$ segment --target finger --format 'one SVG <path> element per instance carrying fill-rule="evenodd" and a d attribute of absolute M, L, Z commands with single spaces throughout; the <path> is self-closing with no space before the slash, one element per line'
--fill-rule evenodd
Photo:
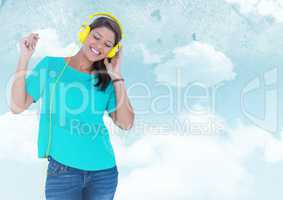
<path fill-rule="evenodd" d="M 35 48 L 38 42 L 39 38 L 35 38 L 33 41 L 33 47 Z"/>
<path fill-rule="evenodd" d="M 123 51 L 122 46 L 118 49 L 117 55 L 118 54 L 120 56 L 121 56 Z"/>
<path fill-rule="evenodd" d="M 35 48 L 34 47 L 34 42 L 35 41 L 31 40 L 30 45 L 31 49 Z"/>
<path fill-rule="evenodd" d="M 122 52 L 123 51 L 123 47 L 124 46 L 120 45 L 119 50 L 119 52 Z"/>
<path fill-rule="evenodd" d="M 29 49 L 29 45 L 30 45 L 28 41 L 26 40 L 25 39 L 24 43 L 27 49 L 28 47 Z"/>
<path fill-rule="evenodd" d="M 109 62 L 107 58 L 104 59 L 104 63 L 106 66 L 106 68 L 109 64 Z"/>
<path fill-rule="evenodd" d="M 26 40 L 29 41 L 27 42 L 31 44 L 33 40 L 31 36 L 27 37 Z"/>
<path fill-rule="evenodd" d="M 39 38 L 39 34 L 34 34 L 33 37 L 33 39 L 37 40 Z"/>
<path fill-rule="evenodd" d="M 34 49 L 35 48 L 38 41 L 37 39 L 34 39 L 33 44 Z"/>
<path fill-rule="evenodd" d="M 28 37 L 30 40 L 34 37 L 34 34 L 32 32 Z"/>
<path fill-rule="evenodd" d="M 28 50 L 31 50 L 32 48 L 32 41 L 28 36 L 25 40 L 25 45 Z"/>
<path fill-rule="evenodd" d="M 36 46 L 38 40 L 35 36 L 32 41 L 32 48 L 34 49 Z"/>
<path fill-rule="evenodd" d="M 29 35 L 28 39 L 31 45 L 32 47 L 33 45 L 33 43 L 35 39 L 35 34 L 33 33 Z"/>
<path fill-rule="evenodd" d="M 33 41 L 31 40 L 29 41 L 28 42 L 28 46 L 29 50 L 32 50 L 33 48 Z"/>
<path fill-rule="evenodd" d="M 35 40 L 39 39 L 39 34 L 37 33 L 33 33 L 31 36 L 32 39 Z"/>
<path fill-rule="evenodd" d="M 35 41 L 34 44 L 34 50 L 36 48 L 37 44 L 38 41 Z"/>

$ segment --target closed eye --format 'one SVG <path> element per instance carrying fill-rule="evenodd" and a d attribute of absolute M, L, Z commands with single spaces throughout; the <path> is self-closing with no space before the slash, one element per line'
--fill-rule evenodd
<path fill-rule="evenodd" d="M 100 38 L 98 36 L 94 35 L 94 37 L 96 40 L 100 40 Z M 112 46 L 113 45 L 105 44 L 106 47 L 111 48 Z"/>

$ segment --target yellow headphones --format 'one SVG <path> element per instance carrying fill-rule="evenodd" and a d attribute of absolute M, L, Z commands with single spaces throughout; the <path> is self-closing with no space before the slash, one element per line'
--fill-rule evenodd
<path fill-rule="evenodd" d="M 83 44 L 86 40 L 90 32 L 90 27 L 88 21 L 84 21 L 81 27 L 80 26 L 80 30 L 78 33 L 78 37 L 79 41 Z M 103 16 L 107 17 L 111 19 L 118 24 L 118 25 L 120 29 L 122 34 L 122 39 L 123 37 L 123 32 L 121 24 L 120 24 L 119 20 L 110 13 L 106 12 L 99 12 L 89 15 L 89 20 L 91 20 L 96 16 Z M 115 56 L 119 49 L 122 45 L 119 43 L 118 43 L 110 50 L 106 57 L 109 58 L 111 58 Z"/>

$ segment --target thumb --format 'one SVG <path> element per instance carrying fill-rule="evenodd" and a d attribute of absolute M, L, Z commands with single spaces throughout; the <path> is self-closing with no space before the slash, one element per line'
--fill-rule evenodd
<path fill-rule="evenodd" d="M 104 63 L 106 66 L 106 68 L 109 64 L 109 62 L 107 58 L 104 59 Z"/>
<path fill-rule="evenodd" d="M 104 62 L 107 72 L 111 71 L 111 65 L 106 57 L 104 60 Z"/>

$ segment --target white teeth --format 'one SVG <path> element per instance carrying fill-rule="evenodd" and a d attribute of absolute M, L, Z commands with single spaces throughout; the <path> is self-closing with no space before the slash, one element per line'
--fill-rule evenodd
<path fill-rule="evenodd" d="M 91 51 L 97 55 L 100 55 L 100 52 L 94 48 L 91 47 L 91 49 L 90 47 Z"/>

